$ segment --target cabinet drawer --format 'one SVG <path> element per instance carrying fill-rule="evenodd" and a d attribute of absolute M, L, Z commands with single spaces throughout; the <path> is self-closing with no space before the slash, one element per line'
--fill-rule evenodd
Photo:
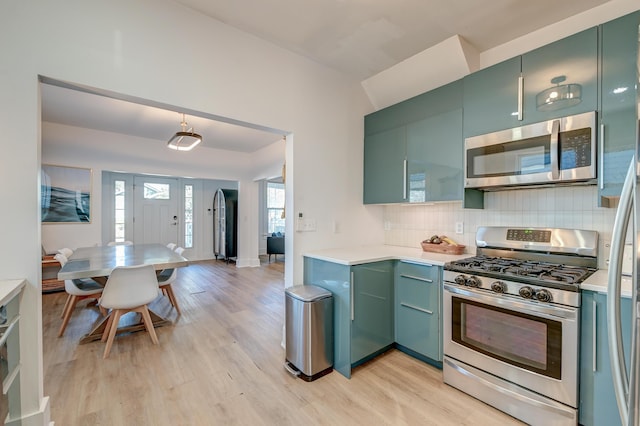
<path fill-rule="evenodd" d="M 425 264 L 420 264 L 412 263 L 404 261 L 400 261 L 397 267 L 397 271 L 400 277 L 405 276 L 431 280 L 436 283 L 440 281 L 441 267 Z"/>
<path fill-rule="evenodd" d="M 396 313 L 396 342 L 405 347 L 436 361 L 442 361 L 440 346 L 440 331 L 438 315 L 435 311 L 431 314 L 418 310 L 404 306 L 398 306 Z"/>
<path fill-rule="evenodd" d="M 401 277 L 397 283 L 396 294 L 397 299 L 396 304 L 400 307 L 407 307 L 424 310 L 437 313 L 440 301 L 439 302 L 438 282 L 427 282 L 413 278 Z"/>
<path fill-rule="evenodd" d="M 440 294 L 439 290 L 440 282 L 439 278 L 440 274 L 440 267 L 418 265 L 407 263 L 399 263 L 398 276 L 396 287 L 396 305 L 399 309 L 404 307 L 416 310 L 421 310 L 426 313 L 432 312 L 437 314 L 439 310 L 440 300 Z"/>

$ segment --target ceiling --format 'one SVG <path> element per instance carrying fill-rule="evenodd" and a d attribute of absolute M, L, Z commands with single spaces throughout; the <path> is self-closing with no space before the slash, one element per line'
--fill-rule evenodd
<path fill-rule="evenodd" d="M 546 26 L 610 1 L 607 0 L 347 0 L 174 0 L 179 3 L 232 26 L 353 76 L 361 81 L 386 69 L 457 34 L 463 37 L 480 52 L 492 48 Z"/>
<path fill-rule="evenodd" d="M 457 34 L 461 36 L 481 52 L 538 29 L 604 3 L 609 0 L 395 0 L 174 0 L 185 6 L 351 76 L 358 81 L 364 80 Z M 42 84 L 42 121 L 124 134 L 167 142 L 180 127 L 181 114 L 168 106 L 154 105 L 120 97 L 100 96 L 93 91 L 48 84 Z M 202 113 L 194 113 L 186 117 L 187 124 L 203 136 L 203 146 L 242 152 L 253 152 L 283 138 L 283 132 L 223 119 Z"/>
<path fill-rule="evenodd" d="M 156 140 L 166 143 L 177 131 L 181 131 L 182 114 L 166 108 L 95 94 L 95 91 L 87 91 L 50 84 L 41 84 L 42 110 L 42 121 L 115 133 Z M 193 131 L 200 134 L 203 140 L 201 146 L 226 150 L 251 153 L 282 139 L 284 132 L 268 129 L 252 128 L 249 124 L 243 125 L 225 121 L 204 113 L 198 113 L 198 115 L 186 115 L 185 120 Z"/>

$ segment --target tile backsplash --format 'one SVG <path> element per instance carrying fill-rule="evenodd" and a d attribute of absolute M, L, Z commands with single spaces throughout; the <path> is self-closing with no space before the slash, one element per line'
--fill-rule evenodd
<path fill-rule="evenodd" d="M 476 209 L 463 209 L 461 202 L 412 205 L 388 205 L 384 207 L 385 244 L 408 247 L 420 247 L 421 241 L 435 234 L 448 236 L 458 242 L 467 246 L 467 253 L 475 254 L 475 233 L 478 226 L 550 227 L 594 230 L 599 232 L 599 267 L 605 268 L 609 253 L 609 247 L 616 209 L 597 207 L 597 186 L 569 186 L 492 192 L 485 193 L 485 208 L 480 210 Z M 463 231 L 461 235 L 455 233 L 456 222 L 463 222 Z"/>

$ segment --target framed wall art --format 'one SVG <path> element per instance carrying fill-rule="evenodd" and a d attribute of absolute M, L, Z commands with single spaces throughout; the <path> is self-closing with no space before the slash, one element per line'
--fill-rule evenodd
<path fill-rule="evenodd" d="M 92 170 L 87 168 L 59 166 L 42 164 L 41 169 L 41 223 L 91 223 L 91 202 Z"/>

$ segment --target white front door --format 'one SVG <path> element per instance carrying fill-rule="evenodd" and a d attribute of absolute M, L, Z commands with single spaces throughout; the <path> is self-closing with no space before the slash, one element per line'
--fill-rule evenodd
<path fill-rule="evenodd" d="M 178 205 L 178 188 L 177 179 L 140 176 L 135 176 L 134 181 L 134 240 L 135 244 L 156 243 L 166 244 L 171 242 L 178 243 L 179 216 Z"/>

